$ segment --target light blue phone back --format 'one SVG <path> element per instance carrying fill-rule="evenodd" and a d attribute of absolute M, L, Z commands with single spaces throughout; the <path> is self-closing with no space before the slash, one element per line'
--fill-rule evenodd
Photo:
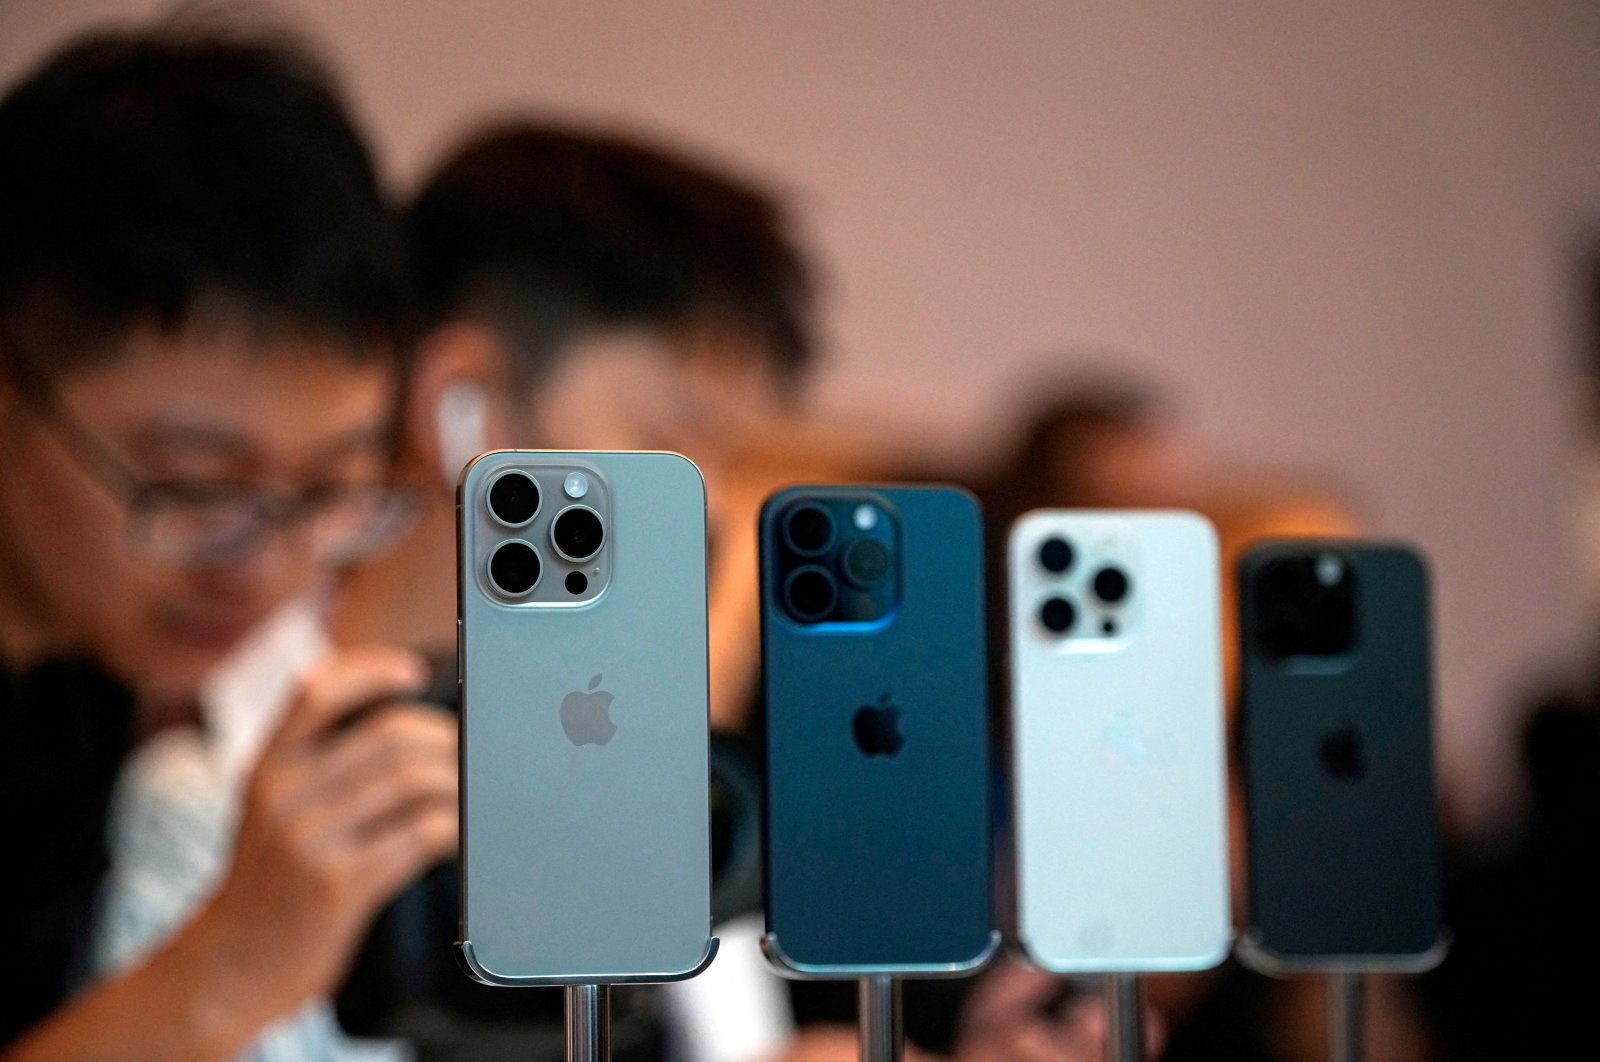
<path fill-rule="evenodd" d="M 710 954 L 710 909 L 705 514 L 704 484 L 695 465 L 678 455 L 659 453 L 572 453 L 500 451 L 479 457 L 463 474 L 458 525 L 462 687 L 462 949 L 474 977 L 501 985 L 668 980 L 696 973 Z M 599 599 L 573 606 L 520 607 L 498 599 L 483 587 L 479 525 L 492 520 L 483 504 L 484 486 L 499 470 L 543 463 L 585 467 L 607 485 L 611 506 L 605 550 L 611 580 Z M 607 744 L 573 744 L 561 720 L 563 700 L 592 688 L 612 695 L 609 716 L 616 732 Z"/>

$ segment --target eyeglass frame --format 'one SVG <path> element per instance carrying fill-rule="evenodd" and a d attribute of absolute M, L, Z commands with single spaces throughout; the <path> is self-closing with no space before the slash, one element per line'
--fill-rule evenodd
<path fill-rule="evenodd" d="M 319 514 L 332 511 L 331 501 L 369 494 L 393 504 L 392 527 L 372 533 L 372 541 L 318 560 L 335 566 L 354 562 L 380 553 L 411 525 L 420 501 L 416 490 L 387 486 L 354 489 L 324 485 L 290 493 L 245 483 L 211 483 L 164 481 L 140 475 L 107 443 L 70 411 L 57 389 L 16 340 L 0 328 L 0 371 L 10 378 L 22 398 L 65 446 L 83 472 L 120 500 L 134 519 L 150 519 L 150 514 L 184 504 L 227 502 L 250 514 L 250 533 L 231 548 L 218 548 L 212 557 L 197 545 L 181 559 L 140 542 L 130 526 L 129 538 L 141 551 L 189 567 L 203 567 L 234 562 L 257 553 L 274 534 L 302 525 Z M 385 439 L 391 460 L 398 449 L 398 419 L 396 415 L 386 428 Z"/>

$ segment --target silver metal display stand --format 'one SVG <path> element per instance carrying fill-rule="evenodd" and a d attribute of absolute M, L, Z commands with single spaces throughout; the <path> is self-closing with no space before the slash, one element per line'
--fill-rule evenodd
<path fill-rule="evenodd" d="M 1363 1062 L 1365 1055 L 1364 974 L 1357 972 L 1343 971 L 1329 974 L 1326 979 L 1326 1009 L 1329 1062 Z"/>
<path fill-rule="evenodd" d="M 915 965 L 843 967 L 796 962 L 786 954 L 774 933 L 769 932 L 761 939 L 761 948 L 773 970 L 783 977 L 798 980 L 827 980 L 856 979 L 858 987 L 859 1056 L 865 1062 L 900 1062 L 904 1054 L 904 1033 L 902 1017 L 902 983 L 905 978 L 936 979 L 965 977 L 979 972 L 998 952 L 1002 943 L 1001 932 L 992 929 L 988 942 L 980 953 L 968 961 L 940 966 Z"/>
<path fill-rule="evenodd" d="M 610 988 L 607 984 L 565 985 L 565 1062 L 609 1062 L 611 1056 L 610 1041 Z"/>
<path fill-rule="evenodd" d="M 904 1036 L 902 1016 L 902 984 L 900 979 L 890 976 L 866 976 L 858 981 L 860 1059 L 864 1062 L 900 1062 L 904 1052 Z"/>
<path fill-rule="evenodd" d="M 1144 1062 L 1144 1028 L 1141 979 L 1137 973 L 1118 973 L 1105 976 L 1103 987 L 1107 1027 L 1106 1050 L 1106 1062 Z"/>

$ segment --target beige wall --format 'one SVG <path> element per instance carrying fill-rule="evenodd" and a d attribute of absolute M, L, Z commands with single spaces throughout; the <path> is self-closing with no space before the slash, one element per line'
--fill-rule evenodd
<path fill-rule="evenodd" d="M 1005 432 L 1001 403 L 1019 376 L 1068 349 L 1119 353 L 1171 384 L 1212 446 L 1321 468 L 1350 488 L 1381 530 L 1421 541 L 1437 562 L 1446 755 L 1454 776 L 1487 800 L 1509 729 L 1502 710 L 1517 680 L 1576 640 L 1564 507 L 1572 296 L 1568 274 L 1579 224 L 1600 216 L 1600 9 L 1592 0 L 1352 1 L 1326 4 L 1145 2 L 807 3 L 473 0 L 299 0 L 282 7 L 323 39 L 341 65 L 393 178 L 404 187 L 465 121 L 490 110 L 535 105 L 617 118 L 680 136 L 793 191 L 833 278 L 828 324 L 834 353 L 817 396 L 824 410 L 922 429 L 956 452 L 980 450 Z M 152 10 L 149 2 L 0 0 L 0 76 L 7 80 L 65 34 L 103 16 Z"/>

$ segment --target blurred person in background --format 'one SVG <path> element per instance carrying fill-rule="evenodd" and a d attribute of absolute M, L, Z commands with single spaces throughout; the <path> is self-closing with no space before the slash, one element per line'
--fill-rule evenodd
<path fill-rule="evenodd" d="M 1090 365 L 1031 382 L 1021 393 L 1028 397 L 1015 403 L 1022 429 L 980 487 L 987 518 L 1001 536 L 1021 514 L 1040 507 L 1089 508 L 1147 507 L 1192 502 L 1203 477 L 1198 448 L 1178 427 L 1171 409 L 1158 389 L 1136 375 Z"/>
<path fill-rule="evenodd" d="M 318 1003 L 338 980 L 374 910 L 456 846 L 455 736 L 447 717 L 403 700 L 423 679 L 423 665 L 406 653 L 365 649 L 327 658 L 284 700 L 285 718 L 230 719 L 209 680 L 262 624 L 315 593 L 333 569 L 384 546 L 403 522 L 404 499 L 389 488 L 399 291 L 392 230 L 368 155 L 321 68 L 290 41 L 196 21 L 82 37 L 51 56 L 0 100 L 0 727 L 0 781 L 7 809 L 0 1052 L 7 1058 L 225 1059 L 248 1049 L 258 1058 L 342 1058 L 357 1054 Z M 351 721 L 352 710 L 383 696 L 400 701 Z"/>
<path fill-rule="evenodd" d="M 706 476 L 710 543 L 711 690 L 716 762 L 727 767 L 758 669 L 755 510 L 768 484 L 740 468 L 742 448 L 762 435 L 795 395 L 813 359 L 813 275 L 781 202 L 763 189 L 684 153 L 624 135 L 546 123 L 512 121 L 483 128 L 466 138 L 424 181 L 405 217 L 422 318 L 407 390 L 398 476 L 423 499 L 418 526 L 397 552 L 351 569 L 338 598 L 332 631 L 341 642 L 385 641 L 449 659 L 456 649 L 455 487 L 463 466 L 482 451 L 499 448 L 673 450 L 694 459 Z M 661 1035 L 637 1027 L 666 1021 L 691 1058 L 756 1058 L 782 1047 L 790 1025 L 781 983 L 764 969 L 755 945 L 760 922 L 746 919 L 744 930 L 721 925 L 722 951 L 709 973 L 667 992 L 618 991 L 615 1000 L 618 1057 L 649 1057 Z M 752 913 L 759 903 L 753 779 L 740 802 L 726 785 L 717 786 L 717 917 Z M 519 1014 L 500 1013 L 503 1020 L 560 1028 L 559 991 L 513 993 Z M 498 1050 L 482 1022 L 459 1030 L 475 1055 Z M 472 1009 L 496 1008 L 489 989 Z M 734 851 L 743 853 L 743 870 L 727 865 Z M 558 1055 L 558 1036 L 542 1049 Z M 726 887 L 742 874 L 743 891 Z"/>
<path fill-rule="evenodd" d="M 1573 673 L 1542 677 L 1523 702 L 1518 749 L 1523 793 L 1492 830 L 1472 835 L 1459 830 L 1445 856 L 1445 917 L 1452 938 L 1442 964 L 1423 979 L 1427 1009 L 1449 1058 L 1473 1062 L 1492 1059 L 1577 1057 L 1593 1035 L 1594 957 L 1600 944 L 1600 701 L 1600 649 L 1592 629 L 1576 643 L 1587 653 Z M 1575 577 L 1591 576 L 1600 569 L 1595 476 L 1600 437 L 1600 235 L 1591 231 L 1580 263 L 1583 376 L 1573 382 L 1581 400 L 1578 443 L 1583 473 L 1578 497 L 1581 535 Z"/>
<path fill-rule="evenodd" d="M 501 447 L 674 450 L 696 461 L 707 480 L 711 547 L 713 721 L 721 730 L 734 728 L 755 684 L 755 508 L 737 468 L 740 451 L 789 407 L 813 360 L 814 276 L 782 204 L 762 188 L 682 153 L 630 137 L 557 125 L 512 122 L 482 129 L 463 142 L 424 183 L 406 217 L 423 318 L 406 408 L 402 472 L 425 499 L 419 527 L 397 554 L 353 572 L 340 599 L 340 630 L 445 655 L 455 649 L 454 488 L 462 467 L 482 450 Z"/>

